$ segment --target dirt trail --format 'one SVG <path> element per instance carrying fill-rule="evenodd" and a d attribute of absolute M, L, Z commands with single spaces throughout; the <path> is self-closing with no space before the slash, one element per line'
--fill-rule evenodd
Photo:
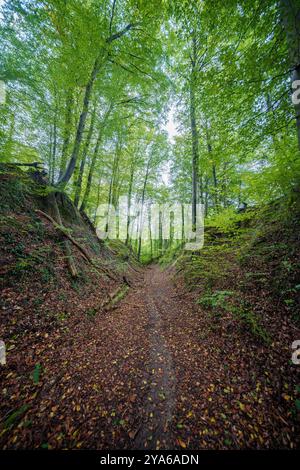
<path fill-rule="evenodd" d="M 173 290 L 169 278 L 163 274 L 159 268 L 156 266 L 147 270 L 145 276 L 145 282 L 144 299 L 149 317 L 149 322 L 147 327 L 150 343 L 150 360 L 148 366 L 148 379 L 150 383 L 150 389 L 145 401 L 144 410 L 144 414 L 140 429 L 134 442 L 134 448 L 151 448 L 155 449 L 158 447 L 166 449 L 174 447 L 169 427 L 175 402 L 175 394 L 176 388 L 172 358 L 164 337 L 164 323 L 165 311 L 176 310 L 176 304 L 172 299 L 172 295 Z"/>
<path fill-rule="evenodd" d="M 15 416 L 4 429 L 0 430 L 0 448 L 97 449 L 216 449 L 291 447 L 297 446 L 295 423 L 286 394 L 282 397 L 270 380 L 274 370 L 265 363 L 269 350 L 246 339 L 245 333 L 229 320 L 225 322 L 214 318 L 197 304 L 180 285 L 177 290 L 173 284 L 171 274 L 157 266 L 152 266 L 140 272 L 133 281 L 127 296 L 114 309 L 91 316 L 87 314 L 71 315 L 68 321 L 63 321 L 60 329 L 45 335 L 44 343 L 39 340 L 30 346 L 30 358 L 27 349 L 10 356 L 9 364 L 2 374 L 4 387 L 1 405 L 7 416 Z M 290 371 L 288 349 L 281 372 L 284 382 Z M 42 366 L 40 376 L 34 383 L 32 375 L 34 363 Z"/>

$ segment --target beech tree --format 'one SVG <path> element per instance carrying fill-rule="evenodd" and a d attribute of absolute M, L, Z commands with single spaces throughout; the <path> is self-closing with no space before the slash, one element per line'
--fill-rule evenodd
<path fill-rule="evenodd" d="M 143 241 L 140 228 L 141 219 L 151 234 L 150 207 L 153 202 L 192 204 L 194 229 L 196 225 L 196 206 L 202 202 L 208 218 L 246 204 L 260 204 L 289 194 L 299 187 L 300 110 L 298 102 L 293 103 L 291 97 L 299 77 L 299 4 L 297 0 L 225 1 L 154 0 L 150 1 L 116 0 L 66 1 L 60 0 L 12 0 L 1 5 L 0 79 L 6 83 L 6 102 L 0 106 L 0 159 L 7 162 L 42 163 L 48 173 L 49 184 L 68 193 L 80 211 L 85 211 L 96 223 L 98 207 L 105 202 L 117 205 L 119 196 L 127 196 L 128 211 L 139 202 L 143 208 L 133 229 L 129 214 L 125 243 L 141 256 L 149 251 L 153 257 L 166 247 L 162 239 Z M 169 117 L 175 135 L 167 137 L 166 127 Z M 136 241 L 132 241 L 133 231 L 137 231 Z"/>

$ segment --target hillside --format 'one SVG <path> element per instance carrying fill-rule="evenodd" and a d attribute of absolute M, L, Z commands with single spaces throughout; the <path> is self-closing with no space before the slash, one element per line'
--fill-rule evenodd
<path fill-rule="evenodd" d="M 60 381 L 61 376 L 72 369 L 73 354 L 68 350 L 64 363 L 57 356 L 66 352 L 66 347 L 74 347 L 82 362 L 87 344 L 80 337 L 90 330 L 99 312 L 103 314 L 125 295 L 140 269 L 133 256 L 120 244 L 116 243 L 108 245 L 99 240 L 91 223 L 84 214 L 80 214 L 65 193 L 54 193 L 52 189 L 34 180 L 41 175 L 29 174 L 17 169 L 4 166 L 0 174 L 1 196 L 1 320 L 1 338 L 6 344 L 8 365 L 0 370 L 3 389 L 1 404 L 1 440 L 6 440 L 10 430 L 14 429 L 31 403 L 43 391 Z M 42 213 L 55 217 L 56 210 L 52 202 L 55 194 L 62 222 L 57 226 L 64 228 L 84 251 L 69 241 L 70 255 L 76 270 L 76 277 L 70 270 L 65 242 L 70 240 Z"/>
<path fill-rule="evenodd" d="M 140 464 L 198 464 L 211 469 L 214 463 L 220 468 L 269 465 L 273 450 L 287 450 L 274 455 L 274 463 L 286 467 L 300 449 L 300 0 L 0 0 L 0 278 L 1 300 L 0 329 L 0 462 L 9 467 L 19 458 L 21 465 L 47 460 L 77 467 L 118 463 L 132 468 Z"/>
<path fill-rule="evenodd" d="M 53 449 L 68 448 L 156 449 L 173 448 L 295 448 L 299 446 L 299 370 L 291 361 L 291 343 L 300 335 L 299 310 L 299 207 L 296 202 L 286 204 L 280 201 L 259 211 L 254 209 L 232 216 L 232 221 L 207 227 L 204 248 L 197 254 L 170 247 L 160 260 L 161 266 L 142 267 L 121 242 L 104 243 L 98 239 L 91 223 L 84 214 L 78 211 L 67 196 L 35 181 L 38 176 L 5 166 L 1 174 L 1 278 L 2 298 L 1 335 L 7 346 L 7 365 L 1 368 L 2 395 L 1 406 L 1 445 L 4 449 L 41 448 Z M 54 216 L 53 193 L 61 216 L 61 223 L 55 226 L 44 214 Z M 78 272 L 74 277 L 66 253 L 65 241 L 70 242 L 68 254 Z"/>

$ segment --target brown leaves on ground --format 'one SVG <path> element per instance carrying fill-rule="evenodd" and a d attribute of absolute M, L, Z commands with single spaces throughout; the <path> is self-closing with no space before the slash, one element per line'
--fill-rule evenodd
<path fill-rule="evenodd" d="M 42 291 L 38 293 L 31 284 L 30 289 L 17 292 L 11 287 L 5 288 L 2 315 L 2 323 L 8 348 L 8 365 L 1 369 L 1 448 L 90 448 L 103 449 L 126 448 L 164 448 L 193 449 L 299 447 L 299 430 L 295 405 L 295 386 L 299 380 L 299 370 L 291 364 L 290 335 L 286 336 L 287 342 L 283 344 L 275 337 L 271 345 L 261 345 L 235 327 L 230 319 L 214 322 L 208 312 L 196 305 L 193 296 L 186 295 L 180 285 L 176 291 L 169 274 L 155 267 L 145 270 L 145 280 L 136 278 L 128 294 L 114 310 L 88 315 L 108 287 L 98 277 L 81 288 L 71 288 L 61 269 L 61 282 L 56 291 Z M 41 299 L 38 308 L 33 308 L 35 298 Z"/>

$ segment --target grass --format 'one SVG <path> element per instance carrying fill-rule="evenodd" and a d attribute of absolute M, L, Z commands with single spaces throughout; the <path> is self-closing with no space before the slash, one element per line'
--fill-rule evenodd
<path fill-rule="evenodd" d="M 213 311 L 216 318 L 221 319 L 224 312 L 229 313 L 237 320 L 246 326 L 253 335 L 261 340 L 266 344 L 270 344 L 270 336 L 260 323 L 257 317 L 243 299 L 241 299 L 235 291 L 217 290 L 214 292 L 206 293 L 199 298 L 197 302 L 204 307 Z"/>

